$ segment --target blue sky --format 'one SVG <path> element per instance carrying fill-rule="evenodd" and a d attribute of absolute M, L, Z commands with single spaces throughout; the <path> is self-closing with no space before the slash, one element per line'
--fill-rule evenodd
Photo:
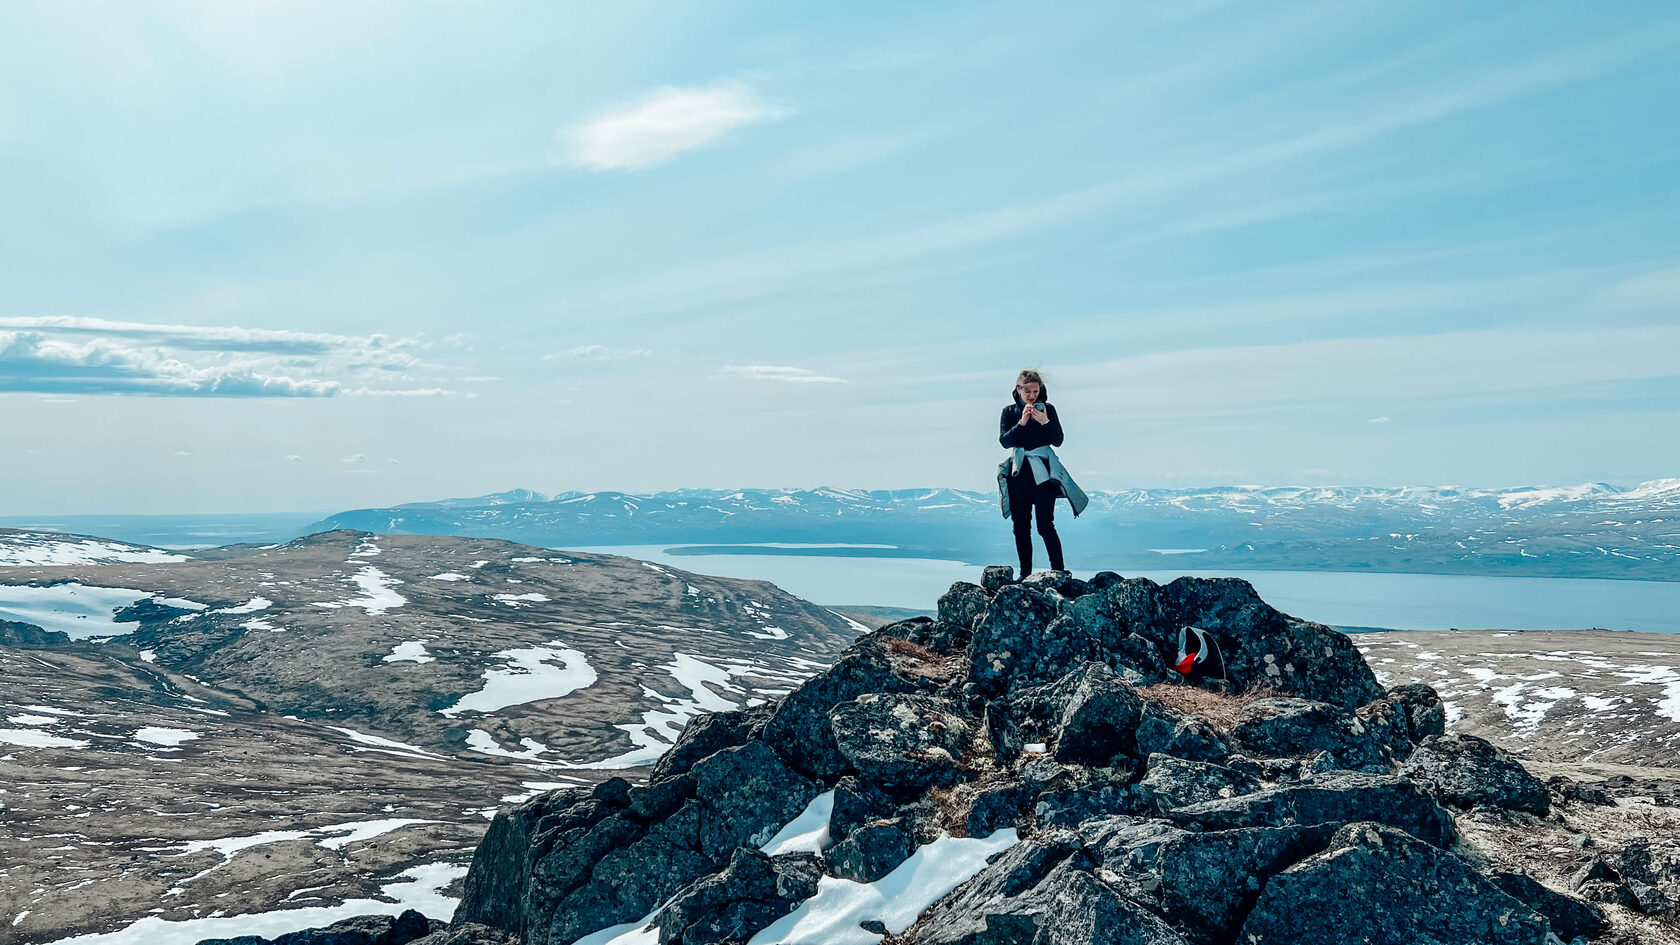
<path fill-rule="evenodd" d="M 688 486 L 990 487 L 997 415 L 1019 367 L 1043 367 L 1069 434 L 1063 458 L 1089 488 L 1239 483 L 1505 486 L 1680 476 L 1680 87 L 1680 12 L 1663 3 L 540 4 L 7 3 L 0 19 L 0 433 L 7 450 L 0 514 L 328 509 L 523 488 L 643 491 Z"/>

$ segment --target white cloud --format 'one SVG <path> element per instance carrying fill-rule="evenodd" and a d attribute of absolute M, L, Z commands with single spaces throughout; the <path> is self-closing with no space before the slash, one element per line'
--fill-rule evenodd
<path fill-rule="evenodd" d="M 790 110 L 760 99 L 749 87 L 737 82 L 720 82 L 709 86 L 688 88 L 666 87 L 571 130 L 573 163 L 595 170 L 643 169 L 666 163 L 682 153 L 712 145 L 733 129 L 784 117 Z"/>
<path fill-rule="evenodd" d="M 366 455 L 358 453 L 342 459 L 341 462 L 347 464 L 361 464 L 366 462 Z"/>
<path fill-rule="evenodd" d="M 298 454 L 289 454 L 284 458 L 289 462 L 302 462 L 302 456 Z"/>
<path fill-rule="evenodd" d="M 1370 424 L 1385 424 L 1391 422 L 1391 418 L 1384 416 L 1379 416 L 1377 417 L 1369 418 L 1366 422 Z"/>
<path fill-rule="evenodd" d="M 51 394 L 117 394 L 189 397 L 327 397 L 339 394 L 419 393 L 363 386 L 346 391 L 346 381 L 364 379 L 383 385 L 413 369 L 429 368 L 406 350 L 416 342 L 376 334 L 357 336 L 210 325 L 174 325 L 64 316 L 0 317 L 0 392 L 27 392 Z"/>
<path fill-rule="evenodd" d="M 848 383 L 845 379 L 836 377 L 819 375 L 809 370 L 791 366 L 769 365 L 727 365 L 721 369 L 721 373 L 756 380 L 789 383 Z"/>
<path fill-rule="evenodd" d="M 610 361 L 645 357 L 653 353 L 648 349 L 637 348 L 633 349 L 613 348 L 598 344 L 592 344 L 570 348 L 562 352 L 554 352 L 543 356 L 543 360 L 557 360 L 580 359 Z"/>

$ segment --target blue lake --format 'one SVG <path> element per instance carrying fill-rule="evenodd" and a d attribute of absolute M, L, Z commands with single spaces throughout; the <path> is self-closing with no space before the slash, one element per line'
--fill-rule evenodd
<path fill-rule="evenodd" d="M 1496 577 L 1350 572 L 1151 570 L 1125 573 L 1164 582 L 1186 575 L 1239 577 L 1250 581 L 1265 600 L 1285 613 L 1337 626 L 1417 630 L 1470 629 L 1606 629 L 1680 633 L 1680 582 Z M 697 573 L 770 581 L 792 594 L 826 605 L 874 605 L 928 610 L 953 581 L 979 581 L 981 567 L 942 559 L 770 554 L 670 554 L 671 544 L 574 548 L 570 550 L 626 555 Z"/>

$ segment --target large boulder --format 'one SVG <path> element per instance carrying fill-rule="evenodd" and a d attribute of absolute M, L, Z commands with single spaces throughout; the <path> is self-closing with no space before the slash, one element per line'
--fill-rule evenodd
<path fill-rule="evenodd" d="M 1487 877 L 1492 883 L 1506 893 L 1547 918 L 1554 934 L 1566 943 L 1581 937 L 1592 939 L 1596 938 L 1609 928 L 1602 911 L 1596 906 L 1546 887 L 1523 873 L 1496 872 Z"/>
<path fill-rule="evenodd" d="M 981 586 L 959 581 L 952 584 L 949 590 L 938 599 L 936 612 L 939 621 L 972 631 L 976 622 L 986 613 L 991 593 Z"/>
<path fill-rule="evenodd" d="M 951 700 L 929 695 L 869 693 L 835 707 L 829 714 L 837 749 L 863 781 L 875 784 L 890 792 L 906 792 L 938 784 L 948 784 L 960 778 L 962 758 L 974 731 Z"/>
<path fill-rule="evenodd" d="M 773 746 L 782 759 L 804 775 L 831 781 L 849 770 L 850 763 L 836 746 L 828 714 L 838 705 L 852 701 L 867 693 L 911 693 L 922 687 L 915 677 L 898 672 L 884 641 L 893 638 L 877 631 L 854 642 L 833 666 L 802 684 L 779 703 L 761 733 L 762 741 Z"/>
<path fill-rule="evenodd" d="M 1254 777 L 1231 768 L 1211 763 L 1192 761 L 1158 753 L 1149 756 L 1145 775 L 1138 785 L 1139 792 L 1145 803 L 1157 811 L 1165 811 L 1200 803 L 1251 794 L 1262 789 L 1262 783 Z"/>
<path fill-rule="evenodd" d="M 1080 661 L 1094 654 L 1090 639 L 1067 633 L 1065 628 L 1047 629 L 1056 617 L 1056 607 L 1046 594 L 1032 587 L 1015 584 L 1001 588 L 976 624 L 969 647 L 970 675 L 976 690 L 981 696 L 995 696 L 1023 686 L 1037 685 L 1059 678 Z"/>
<path fill-rule="evenodd" d="M 1144 704 L 1135 691 L 1104 663 L 1089 661 L 1049 684 L 1022 689 L 1007 700 L 997 700 L 988 708 L 987 723 L 1000 763 L 1008 764 L 1020 757 L 1026 744 L 1038 743 L 1053 744 L 1052 755 L 1059 762 L 1107 767 L 1136 754 L 1138 727 Z"/>
<path fill-rule="evenodd" d="M 719 865 L 740 845 L 758 846 L 768 841 L 780 828 L 804 811 L 808 804 L 822 792 L 822 784 L 801 776 L 760 740 L 716 753 L 693 767 L 700 824 L 696 847 Z"/>
<path fill-rule="evenodd" d="M 654 920 L 660 945 L 721 945 L 744 942 L 815 894 L 822 872 L 819 857 L 805 852 L 772 857 L 750 847 L 739 847 L 724 870 L 692 883 L 661 908 Z"/>
<path fill-rule="evenodd" d="M 582 787 L 542 793 L 514 808 L 498 811 L 477 848 L 463 886 L 462 898 L 455 911 L 455 921 L 477 923 L 515 933 L 522 927 L 523 903 L 530 870 L 529 859 L 541 822 L 548 816 L 552 831 L 558 812 L 589 804 L 590 792 Z M 605 817 L 605 811 L 598 807 L 589 812 Z"/>
<path fill-rule="evenodd" d="M 1461 860 L 1402 831 L 1371 823 L 1356 823 L 1337 830 L 1326 852 L 1310 857 L 1272 878 L 1265 886 L 1236 939 L 1246 945 L 1417 945 L 1421 943 L 1477 943 L 1481 945 L 1546 945 L 1550 930 L 1546 918 L 1501 890 Z"/>
<path fill-rule="evenodd" d="M 1444 735 L 1446 727 L 1446 714 L 1444 702 L 1433 688 L 1423 683 L 1413 683 L 1397 686 L 1389 691 L 1389 696 L 1402 707 L 1408 723 L 1412 740 L 1417 743 L 1432 735 Z"/>
<path fill-rule="evenodd" d="M 1195 824 L 1210 830 L 1223 830 L 1261 826 L 1284 826 L 1330 824 L 1338 827 L 1355 822 L 1376 822 L 1408 833 L 1443 850 L 1451 844 L 1456 834 L 1453 818 L 1415 783 L 1397 776 L 1350 772 L 1333 772 L 1302 783 L 1277 786 L 1246 795 L 1194 804 L 1164 812 L 1166 818 L 1180 824 Z"/>
<path fill-rule="evenodd" d="M 1145 701 L 1135 734 L 1136 750 L 1139 757 L 1161 754 L 1196 761 L 1219 762 L 1231 756 L 1232 750 L 1225 738 L 1200 716 L 1180 714 L 1152 701 Z"/>
<path fill-rule="evenodd" d="M 1550 799 L 1545 785 L 1508 754 L 1484 739 L 1469 734 L 1432 735 L 1422 741 L 1401 770 L 1401 774 L 1423 785 L 1441 800 L 1456 807 L 1469 808 L 1484 805 L 1545 815 L 1550 809 Z"/>
<path fill-rule="evenodd" d="M 834 876 L 862 883 L 876 882 L 906 861 L 917 847 L 914 826 L 901 817 L 869 822 L 856 828 L 826 852 L 829 869 Z"/>
<path fill-rule="evenodd" d="M 342 920 L 326 927 L 289 932 L 270 940 L 253 934 L 233 939 L 202 939 L 197 945 L 406 945 L 443 927 L 443 922 L 434 923 L 416 910 L 408 909 L 397 916 L 381 915 L 358 916 Z"/>
<path fill-rule="evenodd" d="M 1334 831 L 1327 826 L 1249 828 L 1223 831 L 1192 832 L 1157 821 L 1137 822 L 1129 817 L 1087 823 L 1081 830 L 1086 845 L 1119 892 L 1148 907 L 1193 943 L 1231 942 L 1256 892 L 1275 874 L 1325 847 Z"/>
<path fill-rule="evenodd" d="M 688 721 L 673 746 L 657 760 L 651 773 L 651 780 L 660 781 L 686 772 L 697 762 L 720 750 L 744 744 L 762 731 L 774 710 L 773 706 L 765 705 L 732 712 L 698 714 Z"/>
<path fill-rule="evenodd" d="M 979 875 L 933 907 L 906 937 L 915 945 L 1182 945 L 1185 941 L 1170 926 L 1098 877 L 1088 857 L 1080 851 L 1077 836 L 1062 831 L 1016 845 L 989 865 Z"/>
<path fill-rule="evenodd" d="M 1267 757 L 1286 757 L 1326 753 L 1333 768 L 1387 773 L 1390 769 L 1387 751 L 1372 731 L 1353 712 L 1330 704 L 1289 697 L 1257 699 L 1249 705 L 1246 717 L 1231 729 L 1230 737 L 1237 747 L 1251 754 Z"/>
<path fill-rule="evenodd" d="M 520 945 L 517 933 L 506 930 L 477 923 L 456 921 L 448 927 L 434 931 L 427 935 L 412 941 L 409 945 Z"/>

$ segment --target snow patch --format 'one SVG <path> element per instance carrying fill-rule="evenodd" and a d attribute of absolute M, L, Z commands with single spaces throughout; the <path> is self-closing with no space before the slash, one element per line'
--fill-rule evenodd
<path fill-rule="evenodd" d="M 467 576 L 454 571 L 447 571 L 436 575 L 430 576 L 428 580 L 451 582 L 467 580 Z"/>
<path fill-rule="evenodd" d="M 394 587 L 404 582 L 389 577 L 381 569 L 371 566 L 364 566 L 358 573 L 348 580 L 361 590 L 360 596 L 340 601 L 313 603 L 317 607 L 332 609 L 347 607 L 362 607 L 368 615 L 380 615 L 393 608 L 404 606 L 408 601 L 394 591 Z"/>
<path fill-rule="evenodd" d="M 148 726 L 137 730 L 133 738 L 139 742 L 170 747 L 175 747 L 185 742 L 195 740 L 202 736 L 198 733 L 188 730 L 173 728 Z"/>
<path fill-rule="evenodd" d="M 430 656 L 424 646 L 424 641 L 416 640 L 401 642 L 392 649 L 391 653 L 382 658 L 384 662 L 410 661 L 421 664 L 435 661 L 435 657 Z"/>
<path fill-rule="evenodd" d="M 811 801 L 807 808 L 761 847 L 762 851 L 772 856 L 795 852 L 823 853 L 830 844 L 829 824 L 832 814 L 835 792 L 830 789 Z"/>
<path fill-rule="evenodd" d="M 462 696 L 454 705 L 438 711 L 445 716 L 454 717 L 469 711 L 487 713 L 513 705 L 558 698 L 594 684 L 599 677 L 582 652 L 566 648 L 556 640 L 545 646 L 500 651 L 495 656 L 510 661 L 509 668 L 486 670 L 484 674 L 485 683 L 480 691 Z"/>

